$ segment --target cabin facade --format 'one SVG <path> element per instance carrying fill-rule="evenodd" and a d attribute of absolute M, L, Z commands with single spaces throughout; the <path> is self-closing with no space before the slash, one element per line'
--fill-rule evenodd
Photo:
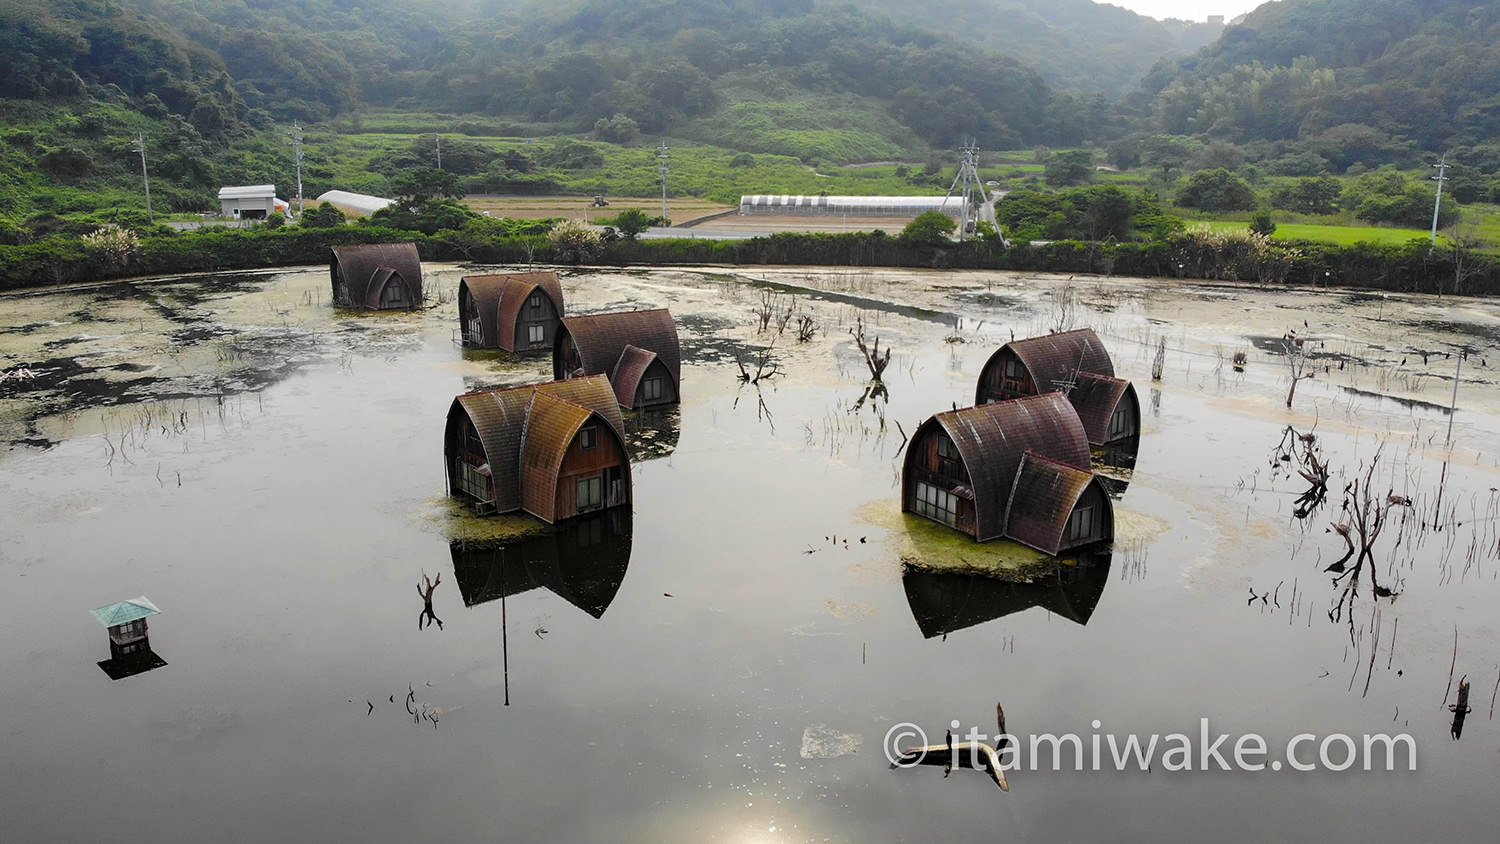
<path fill-rule="evenodd" d="M 980 404 L 1055 391 L 1064 391 L 1083 421 L 1089 444 L 1101 446 L 1128 440 L 1140 433 L 1140 402 L 1130 382 L 1115 377 L 1113 364 L 1103 344 L 1093 330 L 1085 328 L 1041 337 L 1029 338 L 1005 344 L 991 356 L 981 371 L 976 389 L 975 404 Z"/>
<path fill-rule="evenodd" d="M 521 354 L 551 352 L 564 310 L 563 290 L 555 272 L 534 272 L 529 273 L 464 276 L 461 280 L 458 295 L 458 306 L 464 346 L 476 348 L 497 348 Z"/>
<path fill-rule="evenodd" d="M 668 309 L 655 309 L 563 318 L 553 348 L 554 379 L 562 380 L 599 374 L 608 376 L 620 406 L 632 410 L 679 403 L 680 399 L 681 352 L 675 324 Z"/>
<path fill-rule="evenodd" d="M 982 542 L 1005 537 L 1052 555 L 1113 538 L 1113 507 L 1103 487 L 1091 471 L 1089 445 L 1082 423 L 1072 405 L 1059 393 L 1054 392 L 946 412 L 930 418 L 913 434 L 903 466 L 902 509 L 945 524 Z"/>
<path fill-rule="evenodd" d="M 333 305 L 344 308 L 386 310 L 393 309 L 415 309 L 421 306 L 424 296 L 421 262 L 414 243 L 364 244 L 332 247 L 330 267 Z"/>
<path fill-rule="evenodd" d="M 630 504 L 630 466 L 620 409 L 607 379 L 603 375 L 459 395 L 450 407 L 445 432 L 445 465 L 450 493 L 472 502 L 480 514 L 526 512 L 550 524 L 589 513 Z"/>

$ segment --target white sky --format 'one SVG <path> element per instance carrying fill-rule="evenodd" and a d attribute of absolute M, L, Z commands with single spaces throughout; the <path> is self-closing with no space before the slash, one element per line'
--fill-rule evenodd
<path fill-rule="evenodd" d="M 1094 0 L 1126 8 L 1143 15 L 1159 19 L 1176 18 L 1201 22 L 1209 15 L 1223 14 L 1229 20 L 1262 4 L 1265 0 Z"/>

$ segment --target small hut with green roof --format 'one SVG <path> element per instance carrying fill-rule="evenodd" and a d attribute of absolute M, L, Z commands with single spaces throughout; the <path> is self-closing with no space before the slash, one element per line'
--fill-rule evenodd
<path fill-rule="evenodd" d="M 123 657 L 150 649 L 146 619 L 161 612 L 145 595 L 98 608 L 91 611 L 95 618 L 106 627 L 110 639 L 111 657 L 117 660 Z"/>

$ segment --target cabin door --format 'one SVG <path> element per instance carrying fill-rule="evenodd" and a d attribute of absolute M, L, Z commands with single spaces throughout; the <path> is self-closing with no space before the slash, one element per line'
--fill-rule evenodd
<path fill-rule="evenodd" d="M 623 470 L 618 465 L 606 469 L 605 475 L 607 495 L 606 506 L 611 507 L 626 504 L 626 497 Z"/>

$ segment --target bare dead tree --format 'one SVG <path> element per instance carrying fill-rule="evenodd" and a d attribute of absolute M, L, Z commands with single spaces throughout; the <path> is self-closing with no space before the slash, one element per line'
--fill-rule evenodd
<path fill-rule="evenodd" d="M 1158 337 L 1156 353 L 1152 365 L 1152 381 L 1158 381 L 1162 380 L 1164 369 L 1166 346 L 1165 336 Z"/>
<path fill-rule="evenodd" d="M 817 326 L 815 321 L 811 315 L 804 313 L 798 317 L 796 338 L 798 342 L 810 342 L 814 337 L 817 330 Z"/>
<path fill-rule="evenodd" d="M 772 359 L 771 355 L 775 342 L 774 336 L 771 341 L 757 353 L 755 361 L 756 367 L 753 376 L 737 354 L 736 363 L 740 371 L 739 380 L 744 383 L 757 384 L 762 380 L 783 374 L 779 367 L 779 364 Z"/>
<path fill-rule="evenodd" d="M 1379 583 L 1373 549 L 1386 525 L 1387 517 L 1392 507 L 1405 506 L 1406 497 L 1394 495 L 1391 490 L 1380 496 L 1372 491 L 1373 480 L 1380 456 L 1378 451 L 1366 467 L 1362 477 L 1358 476 L 1346 486 L 1341 514 L 1348 520 L 1332 524 L 1331 528 L 1344 538 L 1347 553 L 1324 570 L 1335 574 L 1334 583 L 1344 585 L 1329 615 L 1335 622 L 1351 607 L 1363 572 L 1368 571 L 1374 597 L 1392 597 L 1396 593 Z M 1355 562 L 1352 567 L 1347 564 L 1352 557 Z"/>
<path fill-rule="evenodd" d="M 424 607 L 419 616 L 419 631 L 435 622 L 440 629 L 443 629 L 443 622 L 435 615 L 432 603 L 432 596 L 441 581 L 441 571 L 435 579 L 429 578 L 423 570 L 423 578 L 425 585 L 421 582 L 417 585 L 417 594 L 423 599 Z"/>
<path fill-rule="evenodd" d="M 1294 473 L 1304 479 L 1310 486 L 1296 499 L 1293 514 L 1298 519 L 1305 518 L 1323 504 L 1327 496 L 1327 488 L 1330 472 L 1329 461 L 1321 455 L 1316 434 L 1311 431 L 1301 433 L 1289 424 L 1283 431 L 1282 438 L 1273 451 L 1271 462 L 1273 473 Z"/>
<path fill-rule="evenodd" d="M 854 334 L 857 346 L 861 352 L 874 381 L 881 381 L 883 373 L 890 361 L 891 355 L 891 349 L 887 347 L 882 357 L 879 336 L 874 337 L 873 345 L 867 346 L 863 326 L 862 317 L 858 317 Z"/>
<path fill-rule="evenodd" d="M 1283 338 L 1283 348 L 1291 376 L 1291 382 L 1286 401 L 1286 407 L 1291 409 L 1297 384 L 1301 380 L 1313 377 L 1313 373 L 1304 372 L 1306 365 L 1307 359 L 1304 347 L 1304 338 L 1297 337 L 1293 331 L 1289 331 Z"/>

